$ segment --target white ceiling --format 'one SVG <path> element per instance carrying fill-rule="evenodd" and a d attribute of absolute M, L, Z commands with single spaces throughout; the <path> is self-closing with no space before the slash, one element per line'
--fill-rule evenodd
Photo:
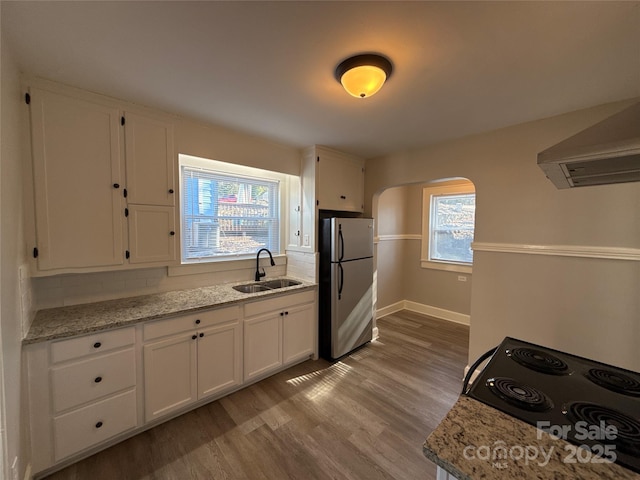
<path fill-rule="evenodd" d="M 26 72 L 79 87 L 256 134 L 293 146 L 326 145 L 367 158 L 600 104 L 640 96 L 640 1 L 622 2 L 305 2 L 210 2 L 18 2 L 2 1 L 2 30 L 21 68 Z M 378 95 L 364 100 L 348 96 L 333 76 L 334 67 L 347 56 L 364 52 L 381 52 L 391 59 L 396 70 Z"/>

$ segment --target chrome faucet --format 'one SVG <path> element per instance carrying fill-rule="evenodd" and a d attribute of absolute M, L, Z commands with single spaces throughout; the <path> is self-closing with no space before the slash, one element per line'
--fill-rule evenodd
<path fill-rule="evenodd" d="M 256 257 L 256 264 L 255 281 L 260 281 L 260 279 L 266 275 L 266 273 L 263 268 L 261 269 L 259 265 L 259 261 L 260 253 L 264 251 L 265 251 L 269 254 L 271 267 L 272 266 L 276 266 L 271 253 L 267 248 L 261 248 L 263 249 L 258 250 Z"/>

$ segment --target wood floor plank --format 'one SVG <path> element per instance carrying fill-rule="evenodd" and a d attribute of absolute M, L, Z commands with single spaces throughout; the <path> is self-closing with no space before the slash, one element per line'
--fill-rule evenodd
<path fill-rule="evenodd" d="M 435 480 L 435 466 L 422 455 L 422 443 L 458 398 L 468 350 L 468 327 L 407 311 L 402 311 L 377 319 L 379 338 L 335 362 L 323 360 L 305 362 L 140 434 L 51 475 L 49 480 L 189 480 L 204 479 L 227 480 L 273 480 L 290 479 L 313 480 L 405 480 L 414 479 Z"/>

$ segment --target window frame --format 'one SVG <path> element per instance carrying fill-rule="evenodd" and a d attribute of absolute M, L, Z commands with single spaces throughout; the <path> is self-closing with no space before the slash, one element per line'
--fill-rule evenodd
<path fill-rule="evenodd" d="M 179 267 L 189 267 L 221 264 L 250 259 L 255 259 L 255 252 L 249 253 L 223 255 L 215 257 L 206 257 L 195 259 L 186 259 L 184 255 L 183 234 L 183 228 L 185 209 L 182 193 L 184 184 L 183 173 L 183 167 L 207 170 L 222 176 L 261 180 L 279 183 L 276 206 L 278 217 L 278 252 L 272 252 L 274 257 L 285 255 L 286 226 L 288 222 L 286 207 L 289 175 L 242 165 L 233 164 L 226 162 L 180 154 L 178 163 L 180 194 L 179 222 L 180 226 L 179 243 Z"/>
<path fill-rule="evenodd" d="M 475 188 L 472 182 L 467 181 L 458 183 L 442 185 L 428 185 L 423 188 L 422 209 L 422 231 L 421 254 L 420 264 L 422 268 L 425 268 L 472 274 L 473 261 L 471 264 L 458 262 L 441 260 L 432 260 L 430 257 L 430 250 L 432 206 L 432 197 L 437 196 L 448 195 L 475 194 Z M 475 217 L 474 219 L 474 233 L 475 231 Z"/>

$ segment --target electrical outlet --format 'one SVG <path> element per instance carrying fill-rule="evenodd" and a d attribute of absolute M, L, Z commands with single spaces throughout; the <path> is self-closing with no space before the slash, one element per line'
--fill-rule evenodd
<path fill-rule="evenodd" d="M 304 234 L 303 239 L 303 244 L 304 246 L 308 246 L 310 245 L 310 241 L 309 234 Z"/>
<path fill-rule="evenodd" d="M 467 277 L 462 275 L 459 275 L 458 277 L 458 281 L 462 282 L 466 282 L 467 281 Z"/>

